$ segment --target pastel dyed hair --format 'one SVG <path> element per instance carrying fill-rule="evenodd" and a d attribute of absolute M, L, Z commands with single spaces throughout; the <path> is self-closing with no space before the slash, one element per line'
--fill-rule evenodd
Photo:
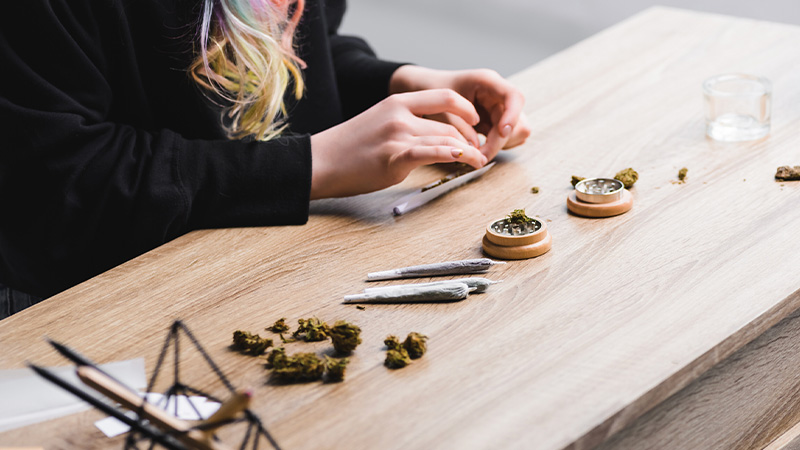
<path fill-rule="evenodd" d="M 199 52 L 190 69 L 191 77 L 209 93 L 209 97 L 223 106 L 221 122 L 231 140 L 249 137 L 258 140 L 269 140 L 279 135 L 287 126 L 284 96 L 291 85 L 296 99 L 302 98 L 304 85 L 300 69 L 306 66 L 296 55 L 293 46 L 294 32 L 304 9 L 304 0 L 203 0 L 203 8 L 199 31 Z"/>

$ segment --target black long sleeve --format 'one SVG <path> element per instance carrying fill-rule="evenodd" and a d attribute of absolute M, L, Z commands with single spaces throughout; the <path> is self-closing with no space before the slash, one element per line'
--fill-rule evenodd
<path fill-rule="evenodd" d="M 197 228 L 300 224 L 307 221 L 312 161 L 309 134 L 326 129 L 386 96 L 389 78 L 397 65 L 378 61 L 363 41 L 356 39 L 340 45 L 336 27 L 329 27 L 324 4 L 310 0 L 298 31 L 301 58 L 309 65 L 303 74 L 309 87 L 305 99 L 291 104 L 289 120 L 292 134 L 269 142 L 230 141 L 224 137 L 219 121 L 219 111 L 192 83 L 186 72 L 192 56 L 199 2 L 184 0 L 28 0 L 8 4 L 0 18 L 0 66 L 5 75 L 0 88 L 0 283 L 44 297 L 58 292 L 189 231 Z M 339 56 L 372 61 L 373 66 L 362 65 L 358 74 L 337 71 Z M 339 89 L 355 77 L 372 77 L 373 83 L 354 92 Z M 334 10 L 343 6 L 343 2 L 330 2 Z"/>

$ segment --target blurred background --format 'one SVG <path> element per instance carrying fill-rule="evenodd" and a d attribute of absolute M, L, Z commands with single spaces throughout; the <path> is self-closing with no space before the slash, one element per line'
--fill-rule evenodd
<path fill-rule="evenodd" d="M 664 0 L 657 2 L 645 0 L 348 0 L 348 11 L 340 32 L 364 36 L 382 59 L 407 62 L 440 69 L 492 68 L 504 76 L 509 76 L 557 52 L 653 5 L 658 5 L 800 25 L 800 0 Z"/>

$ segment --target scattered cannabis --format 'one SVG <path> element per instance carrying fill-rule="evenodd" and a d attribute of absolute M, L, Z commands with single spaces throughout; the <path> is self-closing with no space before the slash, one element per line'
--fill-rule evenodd
<path fill-rule="evenodd" d="M 268 327 L 265 329 L 274 333 L 281 334 L 289 331 L 289 326 L 285 322 L 286 318 L 285 317 L 276 321 L 271 327 Z"/>
<path fill-rule="evenodd" d="M 775 175 L 775 179 L 781 181 L 795 181 L 800 180 L 800 166 L 796 166 L 792 167 L 788 166 L 782 166 L 778 167 Z"/>
<path fill-rule="evenodd" d="M 585 177 L 581 177 L 573 175 L 572 175 L 571 179 L 571 183 L 573 187 L 574 187 L 581 181 L 585 179 Z"/>
<path fill-rule="evenodd" d="M 298 319 L 299 328 L 293 333 L 293 337 L 297 339 L 301 338 L 307 342 L 312 342 L 323 341 L 329 337 L 329 327 L 325 322 L 321 321 L 317 318 L 311 318 L 307 319 Z"/>
<path fill-rule="evenodd" d="M 273 376 L 279 381 L 289 383 L 297 382 L 314 381 L 321 379 L 326 365 L 315 353 L 300 353 L 292 356 L 277 357 L 273 359 Z"/>
<path fill-rule="evenodd" d="M 341 320 L 338 320 L 329 331 L 333 346 L 338 353 L 343 354 L 349 354 L 362 342 L 360 337 L 361 329 L 357 326 Z"/>
<path fill-rule="evenodd" d="M 349 358 L 331 358 L 326 356 L 326 361 L 325 363 L 327 371 L 327 381 L 339 382 L 344 380 L 347 365 L 349 362 Z"/>
<path fill-rule="evenodd" d="M 678 173 L 678 179 L 680 183 L 685 183 L 686 177 L 688 172 L 688 168 L 684 167 L 680 169 Z"/>
<path fill-rule="evenodd" d="M 512 224 L 523 224 L 533 222 L 534 219 L 531 218 L 526 215 L 524 209 L 516 209 L 506 216 L 506 222 Z"/>
<path fill-rule="evenodd" d="M 426 340 L 427 342 L 427 336 L 414 332 L 410 332 L 407 337 L 403 344 L 404 349 L 406 350 L 408 354 L 411 359 L 417 359 L 421 357 L 425 354 L 427 347 Z"/>
<path fill-rule="evenodd" d="M 638 179 L 638 174 L 635 170 L 631 168 L 627 168 L 618 172 L 613 178 L 621 181 L 626 189 L 630 189 L 634 185 Z"/>
<path fill-rule="evenodd" d="M 366 307 L 362 305 L 358 305 L 357 304 L 356 309 L 363 310 L 361 311 L 366 310 Z"/>
<path fill-rule="evenodd" d="M 538 194 L 539 192 L 539 187 L 537 186 L 535 186 L 531 188 L 531 193 L 534 194 Z"/>
<path fill-rule="evenodd" d="M 411 363 L 411 360 L 408 353 L 402 346 L 399 350 L 390 349 L 387 351 L 386 358 L 384 364 L 387 367 L 391 369 L 397 369 L 402 368 L 406 366 Z"/>
<path fill-rule="evenodd" d="M 233 345 L 243 353 L 257 356 L 263 354 L 267 348 L 273 346 L 273 341 L 270 339 L 262 338 L 256 334 L 254 335 L 246 331 L 236 330 L 233 334 Z"/>
<path fill-rule="evenodd" d="M 389 335 L 384 341 L 384 343 L 389 350 L 399 350 L 403 347 L 401 343 L 397 337 L 393 335 Z"/>

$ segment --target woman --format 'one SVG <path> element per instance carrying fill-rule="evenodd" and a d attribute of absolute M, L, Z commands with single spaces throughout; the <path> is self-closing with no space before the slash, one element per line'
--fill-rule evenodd
<path fill-rule="evenodd" d="M 521 144 L 530 132 L 520 114 L 524 100 L 519 92 L 491 70 L 445 72 L 378 60 L 363 40 L 336 34 L 346 6 L 342 0 L 28 0 L 9 4 L 0 19 L 0 65 L 7 76 L 0 88 L 3 145 L 0 155 L 0 285 L 0 317 L 67 288 L 196 228 L 302 224 L 307 222 L 309 199 L 355 195 L 384 188 L 403 180 L 414 167 L 429 163 L 459 161 L 481 168 L 501 149 Z M 487 142 L 479 148 L 477 132 L 486 134 Z"/>

